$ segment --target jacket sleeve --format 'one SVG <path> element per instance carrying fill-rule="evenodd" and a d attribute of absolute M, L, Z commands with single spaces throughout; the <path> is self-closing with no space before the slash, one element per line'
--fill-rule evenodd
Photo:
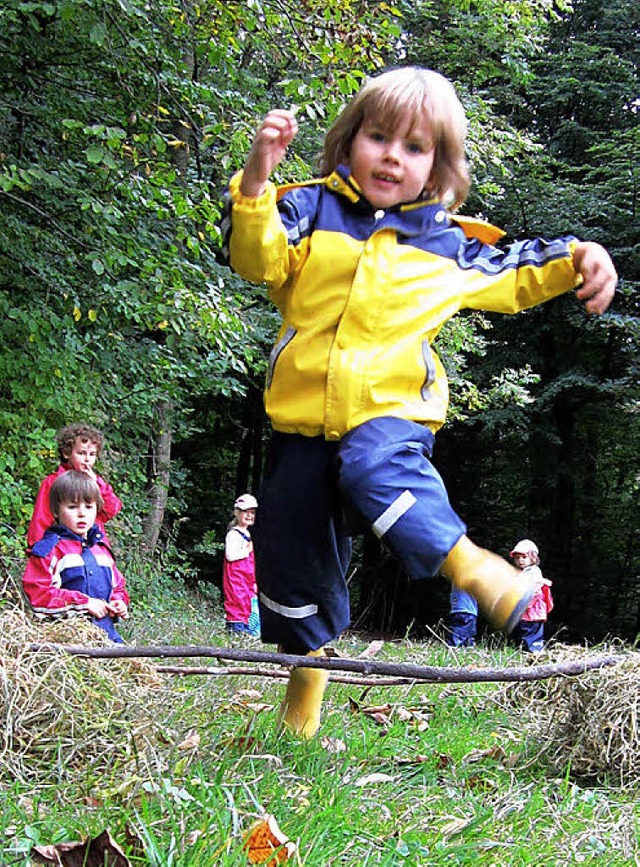
<path fill-rule="evenodd" d="M 582 282 L 582 278 L 576 271 L 573 264 L 573 254 L 578 241 L 574 236 L 566 236 L 552 240 L 538 239 L 520 241 L 501 248 L 472 239 L 462 241 L 458 253 L 458 263 L 463 275 L 464 297 L 462 306 L 473 309 L 503 313 L 517 313 L 572 290 Z"/>
<path fill-rule="evenodd" d="M 114 563 L 112 569 L 112 592 L 110 597 L 110 601 L 121 600 L 128 606 L 130 601 L 130 597 L 125 585 L 125 578 Z"/>
<path fill-rule="evenodd" d="M 33 554 L 29 556 L 26 568 L 22 580 L 23 588 L 35 613 L 50 615 L 67 611 L 87 611 L 88 595 L 78 591 L 68 590 L 54 586 L 53 577 L 57 555 L 53 553 L 44 558 Z"/>
<path fill-rule="evenodd" d="M 104 504 L 98 516 L 103 523 L 115 517 L 120 511 L 122 507 L 122 502 L 116 495 L 111 485 L 100 476 L 96 476 L 96 480 L 102 496 Z"/>
<path fill-rule="evenodd" d="M 251 552 L 252 548 L 251 542 L 246 540 L 242 534 L 234 529 L 232 529 L 227 532 L 225 539 L 225 556 L 228 562 L 230 563 L 247 558 Z"/>
<path fill-rule="evenodd" d="M 32 517 L 28 528 L 27 537 L 27 543 L 30 548 L 43 537 L 47 528 L 53 524 L 54 519 L 50 509 L 49 500 L 50 490 L 53 483 L 60 472 L 49 475 L 45 478 L 41 484 L 35 502 Z"/>
<path fill-rule="evenodd" d="M 276 186 L 268 181 L 264 194 L 257 197 L 244 197 L 240 191 L 242 175 L 240 171 L 231 179 L 227 201 L 227 215 L 225 227 L 227 233 L 229 262 L 234 271 L 244 278 L 254 283 L 266 282 L 271 290 L 277 290 L 285 284 L 290 275 L 299 269 L 306 258 L 309 243 L 299 243 L 295 232 L 289 233 L 283 222 L 278 207 Z M 290 221 L 294 224 L 299 220 L 309 223 L 309 215 L 293 214 Z"/>

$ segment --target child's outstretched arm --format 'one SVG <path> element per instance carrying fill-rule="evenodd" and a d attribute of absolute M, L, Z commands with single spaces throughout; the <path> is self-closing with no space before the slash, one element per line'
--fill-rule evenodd
<path fill-rule="evenodd" d="M 594 242 L 579 242 L 576 247 L 573 256 L 575 270 L 583 276 L 583 282 L 576 292 L 577 299 L 585 302 L 586 309 L 588 313 L 602 314 L 606 311 L 612 301 L 617 283 L 618 275 L 611 259 L 605 248 Z"/>
<path fill-rule="evenodd" d="M 286 149 L 298 132 L 298 126 L 293 112 L 281 109 L 274 109 L 266 115 L 254 139 L 251 150 L 245 164 L 240 190 L 243 195 L 250 197 L 256 197 L 262 194 L 271 173 L 284 157 Z"/>

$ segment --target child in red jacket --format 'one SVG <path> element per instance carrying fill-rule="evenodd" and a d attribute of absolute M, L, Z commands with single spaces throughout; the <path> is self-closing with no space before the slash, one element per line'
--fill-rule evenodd
<path fill-rule="evenodd" d="M 127 618 L 129 599 L 124 578 L 117 568 L 113 557 L 96 522 L 96 517 L 103 505 L 101 494 L 97 484 L 85 473 L 69 470 L 58 477 L 50 488 L 50 509 L 56 520 L 31 550 L 23 578 L 23 587 L 36 616 L 52 618 L 63 616 L 89 615 L 95 625 L 104 630 L 113 642 L 123 643 L 115 625 L 117 618 Z"/>
<path fill-rule="evenodd" d="M 58 446 L 60 465 L 55 473 L 48 475 L 40 485 L 27 535 L 28 548 L 32 548 L 35 543 L 40 540 L 54 521 L 54 517 L 50 510 L 49 498 L 52 485 L 59 476 L 71 469 L 84 473 L 97 483 L 101 496 L 102 504 L 95 522 L 106 538 L 104 524 L 121 510 L 122 504 L 110 485 L 94 471 L 93 467 L 101 452 L 104 444 L 104 437 L 101 431 L 84 423 L 75 423 L 64 427 L 57 432 L 56 439 Z"/>
<path fill-rule="evenodd" d="M 519 646 L 533 653 L 542 651 L 544 644 L 544 626 L 549 614 L 553 608 L 553 602 L 550 589 L 552 582 L 544 577 L 539 566 L 540 562 L 538 547 L 533 541 L 526 539 L 519 541 L 510 554 L 517 569 L 521 570 L 533 580 L 536 586 L 536 590 L 521 618 L 513 630 L 512 637 Z"/>

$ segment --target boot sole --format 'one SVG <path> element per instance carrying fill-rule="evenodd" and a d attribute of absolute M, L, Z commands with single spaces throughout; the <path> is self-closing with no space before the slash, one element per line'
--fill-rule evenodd
<path fill-rule="evenodd" d="M 512 612 L 507 621 L 501 630 L 505 635 L 509 635 L 521 619 L 535 593 L 535 588 L 531 587 L 520 600 Z"/>

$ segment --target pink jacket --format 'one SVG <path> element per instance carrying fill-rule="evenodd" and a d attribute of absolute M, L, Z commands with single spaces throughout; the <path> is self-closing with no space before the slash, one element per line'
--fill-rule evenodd
<path fill-rule="evenodd" d="M 69 469 L 69 465 L 61 464 L 56 472 L 47 476 L 42 483 L 37 495 L 31 520 L 29 526 L 27 536 L 28 547 L 30 548 L 43 537 L 45 532 L 55 521 L 50 509 L 49 502 L 50 489 L 57 477 Z M 97 516 L 96 523 L 105 536 L 105 542 L 108 544 L 104 527 L 105 522 L 116 516 L 122 507 L 122 502 L 115 494 L 112 487 L 98 475 L 96 480 L 104 502 L 104 506 Z"/>
<path fill-rule="evenodd" d="M 250 534 L 234 527 L 227 534 L 225 545 L 225 555 L 223 563 L 223 590 L 225 618 L 228 622 L 239 622 L 247 624 L 251 613 L 251 602 L 257 592 L 255 574 L 255 566 L 253 549 Z"/>
<path fill-rule="evenodd" d="M 546 621 L 549 613 L 553 610 L 554 605 L 550 589 L 551 582 L 544 578 L 538 566 L 533 566 L 523 571 L 530 572 L 532 577 L 539 585 L 538 589 L 531 600 L 521 619 L 527 621 Z"/>

